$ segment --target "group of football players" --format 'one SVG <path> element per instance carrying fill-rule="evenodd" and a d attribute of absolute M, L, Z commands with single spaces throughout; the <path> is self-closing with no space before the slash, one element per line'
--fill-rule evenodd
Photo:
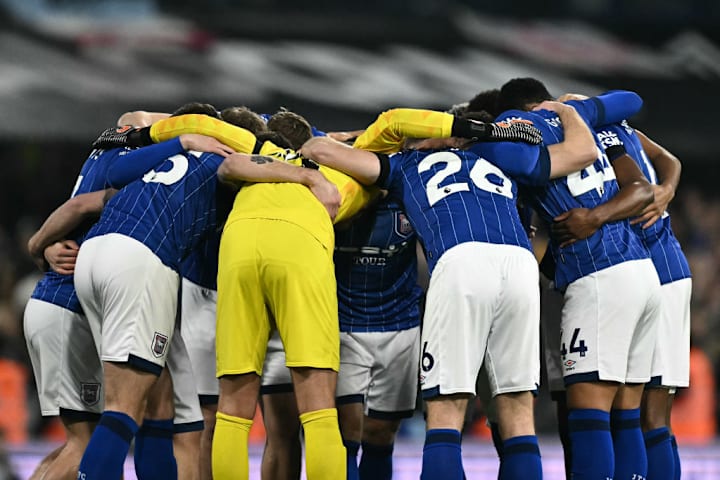
<path fill-rule="evenodd" d="M 61 417 L 68 441 L 41 461 L 32 479 L 119 479 L 132 442 L 138 479 L 248 479 L 249 473 L 248 437 L 259 401 L 267 436 L 262 462 L 262 479 L 299 479 L 303 447 L 307 479 L 392 479 L 393 444 L 402 419 L 412 415 L 420 387 L 427 426 L 421 479 L 463 479 L 461 435 L 468 402 L 478 392 L 478 379 L 486 380 L 500 479 L 542 479 L 542 462 L 534 426 L 533 398 L 539 387 L 542 342 L 551 391 L 556 399 L 568 479 L 679 479 L 681 465 L 668 420 L 675 388 L 688 386 L 690 273 L 666 211 L 680 179 L 679 159 L 626 123 L 643 105 L 638 94 L 620 90 L 589 98 L 573 93 L 555 99 L 539 80 L 519 77 L 444 112 L 402 108 L 385 111 L 365 130 L 324 134 L 297 113 L 284 110 L 262 116 L 245 107 L 216 108 L 209 104 L 188 103 L 171 114 L 137 111 L 121 115 L 117 126 L 102 132 L 82 167 L 70 199 L 55 210 L 29 242 L 29 252 L 45 272 L 25 310 L 25 332 L 44 415 Z M 536 259 L 545 246 L 533 245 L 533 217 L 547 228 L 550 238 L 539 266 Z M 430 281 L 425 294 L 418 285 L 418 261 L 427 263 Z"/>

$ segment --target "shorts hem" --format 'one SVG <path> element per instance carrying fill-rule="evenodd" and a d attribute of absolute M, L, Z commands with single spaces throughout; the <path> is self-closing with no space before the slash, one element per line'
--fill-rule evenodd
<path fill-rule="evenodd" d="M 59 416 L 59 407 L 58 409 L 46 410 L 41 410 L 41 416 L 46 417 L 55 416 Z"/>
<path fill-rule="evenodd" d="M 262 385 L 260 389 L 260 395 L 280 394 L 285 393 L 294 393 L 294 387 L 292 383 L 281 383 L 283 384 Z"/>
<path fill-rule="evenodd" d="M 183 423 L 177 423 L 173 424 L 173 430 L 174 434 L 191 432 L 200 431 L 204 430 L 204 420 L 199 420 L 191 422 Z"/>
<path fill-rule="evenodd" d="M 224 376 L 235 375 L 253 374 L 253 373 L 259 376 L 262 374 L 262 369 L 258 370 L 252 367 L 245 368 L 238 368 L 234 369 L 218 370 L 215 377 L 220 378 Z"/>
<path fill-rule="evenodd" d="M 199 394 L 198 396 L 199 400 L 199 404 L 202 406 L 213 405 L 217 405 L 219 401 L 219 393 L 217 394 Z"/>
<path fill-rule="evenodd" d="M 346 405 L 350 404 L 359 403 L 363 404 L 365 401 L 365 396 L 362 394 L 350 394 L 348 395 L 342 395 L 336 397 L 336 405 Z"/>
<path fill-rule="evenodd" d="M 338 372 L 340 366 L 340 362 L 334 363 L 331 365 L 327 363 L 301 362 L 286 362 L 286 366 L 289 368 L 306 368 L 325 369 L 329 369 Z"/>
<path fill-rule="evenodd" d="M 499 389 L 493 393 L 493 397 L 503 394 L 516 393 L 530 392 L 537 396 L 538 389 L 538 385 L 536 383 L 531 386 L 526 386 L 508 387 L 501 389 Z"/>
<path fill-rule="evenodd" d="M 101 416 L 101 412 L 86 411 L 70 409 L 66 409 L 61 407 L 60 410 L 59 417 L 79 421 L 98 422 Z"/>
<path fill-rule="evenodd" d="M 588 372 L 568 375 L 564 376 L 564 382 L 566 387 L 577 383 L 594 382 L 606 381 L 609 382 L 626 383 L 627 379 L 617 377 L 601 376 L 597 370 Z M 637 382 L 628 382 L 631 383 L 645 383 L 645 381 Z"/>
<path fill-rule="evenodd" d="M 408 418 L 412 417 L 414 413 L 414 409 L 386 412 L 388 411 L 381 411 L 369 409 L 367 415 L 369 417 L 382 420 L 395 420 Z"/>
<path fill-rule="evenodd" d="M 455 388 L 447 390 L 441 391 L 440 386 L 436 386 L 426 389 L 422 389 L 421 394 L 424 399 L 434 398 L 440 396 L 456 395 L 457 394 L 475 395 L 475 387 L 469 388 Z"/>

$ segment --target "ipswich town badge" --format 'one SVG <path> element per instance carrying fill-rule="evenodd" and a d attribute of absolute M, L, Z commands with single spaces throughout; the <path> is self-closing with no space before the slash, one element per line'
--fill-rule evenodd
<path fill-rule="evenodd" d="M 152 343 L 151 348 L 153 355 L 157 358 L 162 357 L 165 353 L 167 346 L 168 341 L 168 337 L 155 331 Z"/>
<path fill-rule="evenodd" d="M 99 401 L 100 395 L 100 383 L 81 383 L 81 399 L 83 403 L 87 406 L 91 406 L 95 405 Z"/>

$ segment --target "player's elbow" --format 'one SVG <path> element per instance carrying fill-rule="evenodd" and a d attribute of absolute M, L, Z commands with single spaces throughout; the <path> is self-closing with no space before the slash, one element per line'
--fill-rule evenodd
<path fill-rule="evenodd" d="M 335 141 L 327 137 L 314 137 L 310 139 L 301 147 L 300 152 L 302 156 L 315 162 L 321 165 L 333 166 L 334 162 L 333 161 L 337 153 L 338 142 Z"/>
<path fill-rule="evenodd" d="M 83 218 L 97 216 L 100 214 L 104 206 L 105 190 L 101 191 L 75 196 L 66 202 L 66 207 L 72 215 Z"/>
<path fill-rule="evenodd" d="M 237 186 L 244 181 L 243 174 L 243 167 L 246 163 L 242 161 L 243 157 L 241 154 L 234 154 L 225 158 L 218 168 L 217 175 L 220 182 L 230 185 Z"/>

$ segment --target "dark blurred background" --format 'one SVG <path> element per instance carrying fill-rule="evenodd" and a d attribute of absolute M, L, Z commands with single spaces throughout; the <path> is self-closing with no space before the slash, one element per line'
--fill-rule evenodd
<path fill-rule="evenodd" d="M 693 420 L 707 426 L 701 433 L 691 428 L 686 441 L 712 441 L 717 413 L 715 372 L 720 372 L 720 298 L 720 199 L 716 187 L 720 174 L 716 141 L 720 131 L 720 2 L 713 0 L 577 0 L 492 2 L 429 0 L 317 0 L 310 2 L 299 0 L 0 0 L 0 275 L 0 355 L 18 374 L 0 382 L 0 413 L 0 426 L 7 440 L 19 442 L 49 434 L 49 427 L 38 418 L 22 337 L 21 311 L 37 276 L 24 252 L 25 241 L 49 212 L 67 198 L 94 138 L 127 110 L 171 111 L 187 101 L 211 102 L 218 108 L 243 104 L 261 112 L 272 112 L 282 105 L 300 112 L 323 131 L 364 128 L 381 110 L 394 106 L 445 108 L 514 77 L 531 76 L 544 80 L 553 94 L 572 92 L 591 94 L 618 88 L 636 90 L 645 100 L 644 108 L 630 122 L 676 154 L 684 164 L 682 181 L 671 209 L 674 228 L 691 260 L 694 276 L 693 319 L 694 387 L 680 396 Z M 552 414 L 538 416 L 540 429 L 552 431 Z"/>

